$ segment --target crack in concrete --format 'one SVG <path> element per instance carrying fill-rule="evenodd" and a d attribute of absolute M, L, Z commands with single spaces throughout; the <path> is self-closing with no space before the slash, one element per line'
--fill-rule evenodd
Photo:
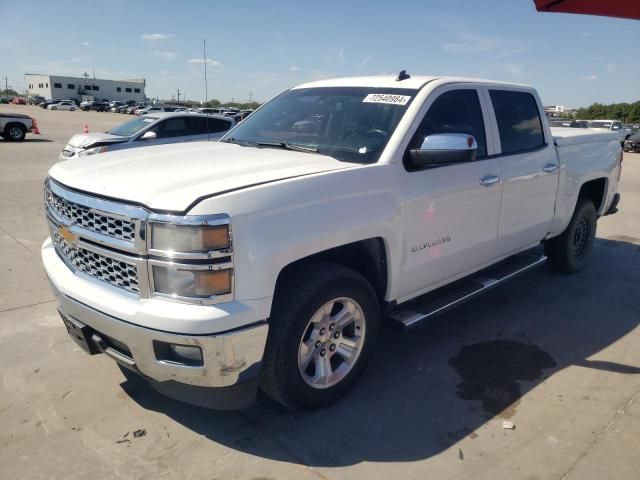
<path fill-rule="evenodd" d="M 612 419 L 596 434 L 594 438 L 584 450 L 569 467 L 566 472 L 562 475 L 561 480 L 566 480 L 573 470 L 576 465 L 582 460 L 608 431 L 612 428 L 614 424 L 621 416 L 625 415 L 626 412 L 634 402 L 637 396 L 640 395 L 640 390 L 635 391 L 623 405 L 618 407 Z"/>
<path fill-rule="evenodd" d="M 0 313 L 3 313 L 22 309 L 45 304 L 54 302 L 57 300 L 53 299 L 52 300 L 48 300 L 20 306 L 12 307 L 6 309 L 0 310 Z"/>
<path fill-rule="evenodd" d="M 25 245 L 19 240 L 1 226 L 0 225 L 0 230 L 3 232 L 10 238 L 17 243 L 29 253 L 31 255 L 36 257 L 37 253 L 32 251 Z"/>

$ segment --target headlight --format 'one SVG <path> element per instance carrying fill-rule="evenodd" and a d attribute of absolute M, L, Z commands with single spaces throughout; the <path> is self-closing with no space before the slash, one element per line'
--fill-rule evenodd
<path fill-rule="evenodd" d="M 232 269 L 215 270 L 203 269 L 194 269 L 193 266 L 185 265 L 171 265 L 167 266 L 153 265 L 153 280 L 155 292 L 165 295 L 201 299 L 221 295 L 229 294 L 232 290 Z"/>
<path fill-rule="evenodd" d="M 232 300 L 233 286 L 233 256 L 230 224 L 228 215 L 192 216 L 152 215 L 148 224 L 148 246 L 150 270 L 149 274 L 152 285 L 152 294 L 169 297 L 179 301 L 201 304 L 217 303 Z"/>
<path fill-rule="evenodd" d="M 164 223 L 154 223 L 151 232 L 151 249 L 169 252 L 204 253 L 216 250 L 225 250 L 230 248 L 230 244 L 229 225 L 179 225 Z"/>
<path fill-rule="evenodd" d="M 109 147 L 107 146 L 99 146 L 101 147 L 96 147 L 81 151 L 77 154 L 82 157 L 85 156 L 92 155 L 105 152 L 107 151 Z"/>

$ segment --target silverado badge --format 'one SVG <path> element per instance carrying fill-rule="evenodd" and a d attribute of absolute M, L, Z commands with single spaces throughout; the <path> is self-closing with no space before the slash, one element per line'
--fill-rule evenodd
<path fill-rule="evenodd" d="M 434 246 L 451 241 L 451 236 L 447 235 L 440 238 L 412 246 L 411 251 L 414 252 L 428 248 L 434 247 Z"/>

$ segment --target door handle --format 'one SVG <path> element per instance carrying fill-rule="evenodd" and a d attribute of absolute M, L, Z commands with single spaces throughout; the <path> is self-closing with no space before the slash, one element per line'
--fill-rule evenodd
<path fill-rule="evenodd" d="M 484 186 L 490 186 L 499 182 L 500 182 L 500 177 L 495 175 L 487 175 L 480 180 L 480 184 Z"/>
<path fill-rule="evenodd" d="M 551 173 L 558 169 L 559 165 L 554 163 L 548 163 L 543 167 L 543 171 L 547 173 Z"/>

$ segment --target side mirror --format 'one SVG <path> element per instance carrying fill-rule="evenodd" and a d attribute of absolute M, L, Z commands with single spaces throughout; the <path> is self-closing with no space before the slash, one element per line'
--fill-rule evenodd
<path fill-rule="evenodd" d="M 456 163 L 474 161 L 477 156 L 477 143 L 475 139 L 472 135 L 459 133 L 444 133 L 429 135 L 425 137 L 420 149 L 413 149 L 409 151 L 409 160 L 412 166 L 416 168 L 420 168 L 432 166 L 441 166 Z"/>
<path fill-rule="evenodd" d="M 139 138 L 142 140 L 152 140 L 157 138 L 157 134 L 153 131 L 147 131 Z"/>

